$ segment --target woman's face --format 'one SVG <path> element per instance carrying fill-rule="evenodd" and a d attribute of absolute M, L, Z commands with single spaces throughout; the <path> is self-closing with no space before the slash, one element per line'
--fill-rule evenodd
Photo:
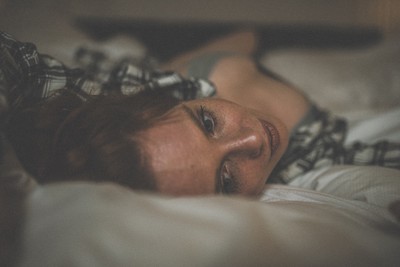
<path fill-rule="evenodd" d="M 173 195 L 199 195 L 220 193 L 231 194 L 258 195 L 263 189 L 267 178 L 287 147 L 288 137 L 287 131 L 282 122 L 273 117 L 263 117 L 255 111 L 244 108 L 231 102 L 219 99 L 204 99 L 185 102 L 177 106 L 167 113 L 161 121 L 139 135 L 147 161 L 154 176 L 158 192 Z"/>

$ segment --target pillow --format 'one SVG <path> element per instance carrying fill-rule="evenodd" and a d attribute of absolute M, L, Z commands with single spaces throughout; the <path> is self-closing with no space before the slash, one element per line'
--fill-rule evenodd
<path fill-rule="evenodd" d="M 314 202 L 287 200 L 268 203 L 236 197 L 202 197 L 170 198 L 132 191 L 112 184 L 61 183 L 37 188 L 29 197 L 21 266 L 203 266 L 394 266 L 398 263 L 400 247 L 400 226 L 382 217 L 377 217 L 373 222 L 361 213 L 353 213 L 350 209 Z"/>
<path fill-rule="evenodd" d="M 360 49 L 283 49 L 268 53 L 261 59 L 264 65 L 304 91 L 309 97 L 321 106 L 350 119 L 360 119 L 400 105 L 399 87 L 400 83 L 400 62 L 398 58 L 400 51 L 399 36 L 388 36 L 386 40 L 378 44 Z"/>
<path fill-rule="evenodd" d="M 0 265 L 5 266 L 16 266 L 21 246 L 22 224 L 24 220 L 24 197 L 36 187 L 36 182 L 22 167 L 17 158 L 12 147 L 0 132 L 0 217 Z"/>

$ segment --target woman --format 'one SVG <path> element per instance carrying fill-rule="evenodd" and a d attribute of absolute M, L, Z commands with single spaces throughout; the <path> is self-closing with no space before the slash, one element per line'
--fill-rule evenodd
<path fill-rule="evenodd" d="M 309 104 L 305 97 L 294 89 L 261 73 L 250 57 L 255 36 L 250 32 L 241 32 L 218 40 L 196 51 L 185 54 L 164 65 L 163 69 L 172 69 L 186 76 L 211 80 L 217 87 L 217 98 L 190 101 L 175 108 L 165 116 L 172 121 L 149 129 L 143 133 L 145 150 L 149 154 L 152 172 L 161 178 L 158 182 L 160 190 L 174 194 L 201 194 L 218 192 L 256 195 L 260 193 L 268 177 L 286 149 L 288 140 L 288 133 L 303 116 L 309 108 Z M 294 109 L 287 109 L 278 98 L 284 99 L 287 105 L 294 106 Z M 201 67 L 199 71 L 190 67 Z"/>
<path fill-rule="evenodd" d="M 130 63 L 119 65 L 113 68 L 111 72 L 115 76 L 97 76 L 93 80 L 90 68 L 84 73 L 68 69 L 46 57 L 37 56 L 37 65 L 13 59 L 17 62 L 17 71 L 8 71 L 3 68 L 3 73 L 18 73 L 14 77 L 27 69 L 30 73 L 15 86 L 15 78 L 6 80 L 11 107 L 19 106 L 9 122 L 8 135 L 24 163 L 40 182 L 47 182 L 63 180 L 111 180 L 135 189 L 153 190 L 171 195 L 189 195 L 223 193 L 231 194 L 259 195 L 270 175 L 275 181 L 287 182 L 299 175 L 323 164 L 344 163 L 358 164 L 359 156 L 371 146 L 360 145 L 346 149 L 343 144 L 346 129 L 345 122 L 319 110 L 297 89 L 266 73 L 250 58 L 256 48 L 256 36 L 251 32 L 239 32 L 219 39 L 198 50 L 185 54 L 163 65 L 161 69 L 177 71 L 188 78 L 151 70 L 144 66 L 132 72 L 133 67 Z M 54 65 L 66 77 L 64 86 L 45 86 L 53 83 L 39 79 L 47 76 L 36 74 L 42 72 L 54 74 Z M 377 164 L 384 165 L 388 162 L 398 168 L 400 158 L 396 152 L 394 159 L 385 157 L 361 159 L 361 164 Z M 69 90 L 38 106 L 31 102 L 66 86 Z M 3 54 L 16 47 L 11 37 L 3 35 Z M 217 97 L 198 99 L 198 96 L 210 96 L 214 93 L 212 84 L 208 84 L 206 80 L 211 80 L 217 89 Z M 25 46 L 20 43 L 20 54 L 35 55 Z M 399 150 L 399 144 L 390 144 L 390 152 Z M 136 94 L 130 97 L 121 96 L 119 92 Z M 87 93 L 101 95 L 96 97 L 89 97 Z M 378 143 L 373 149 L 382 150 Z M 138 75 L 132 80 L 132 73 Z"/>

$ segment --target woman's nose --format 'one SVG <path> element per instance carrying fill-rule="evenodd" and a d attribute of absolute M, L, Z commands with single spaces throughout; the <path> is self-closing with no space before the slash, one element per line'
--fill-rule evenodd
<path fill-rule="evenodd" d="M 237 154 L 244 155 L 249 157 L 254 158 L 258 157 L 262 152 L 263 148 L 263 136 L 258 133 L 251 128 L 247 127 L 243 127 L 238 131 L 230 134 L 226 136 L 222 142 L 223 148 L 224 146 L 225 153 L 233 154 Z"/>

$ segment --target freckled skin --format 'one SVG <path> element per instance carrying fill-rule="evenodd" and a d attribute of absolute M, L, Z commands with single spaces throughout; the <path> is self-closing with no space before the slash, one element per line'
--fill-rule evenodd
<path fill-rule="evenodd" d="M 235 178 L 238 184 L 238 189 L 236 193 L 246 195 L 258 195 L 262 190 L 268 176 L 286 149 L 288 137 L 287 130 L 282 122 L 271 116 L 262 116 L 255 111 L 250 110 L 228 101 L 219 99 L 206 99 L 186 102 L 176 107 L 166 115 L 166 120 L 143 132 L 139 136 L 142 142 L 144 152 L 156 181 L 158 192 L 176 196 L 185 195 L 196 195 L 215 194 L 217 181 L 221 176 L 221 166 L 226 166 L 229 171 Z M 215 131 L 212 135 L 205 133 L 184 110 L 183 105 L 192 110 L 194 114 L 198 114 L 198 110 L 202 105 L 213 111 L 217 119 Z M 271 156 L 270 136 L 265 131 L 259 119 L 263 119 L 275 126 L 279 134 L 280 143 L 275 153 Z"/>

